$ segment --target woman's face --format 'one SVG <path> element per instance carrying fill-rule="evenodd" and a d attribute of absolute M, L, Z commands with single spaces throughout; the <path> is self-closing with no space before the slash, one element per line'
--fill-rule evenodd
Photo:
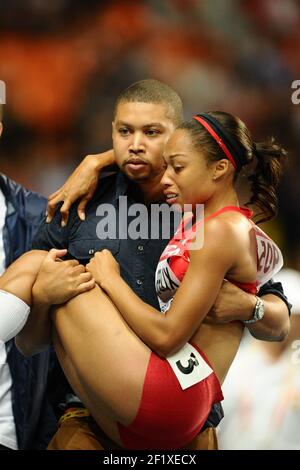
<path fill-rule="evenodd" d="M 195 149 L 188 130 L 178 129 L 171 136 L 166 145 L 164 155 L 167 167 L 161 181 L 164 186 L 164 192 L 166 195 L 166 201 L 170 204 L 178 204 L 182 206 L 185 204 L 203 204 L 211 198 L 215 189 L 213 178 L 215 168 L 215 164 L 208 164 L 203 153 Z"/>

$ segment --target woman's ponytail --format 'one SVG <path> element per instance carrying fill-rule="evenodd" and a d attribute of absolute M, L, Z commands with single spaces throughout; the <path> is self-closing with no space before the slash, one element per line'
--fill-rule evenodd
<path fill-rule="evenodd" d="M 252 195 L 250 200 L 246 205 L 256 206 L 261 210 L 256 216 L 256 223 L 260 223 L 265 222 L 273 218 L 277 213 L 277 197 L 276 193 L 286 161 L 287 152 L 275 142 L 275 138 L 272 138 L 266 142 L 253 144 L 253 155 L 257 162 L 254 173 L 250 176 L 248 178 L 251 184 L 251 189 Z"/>

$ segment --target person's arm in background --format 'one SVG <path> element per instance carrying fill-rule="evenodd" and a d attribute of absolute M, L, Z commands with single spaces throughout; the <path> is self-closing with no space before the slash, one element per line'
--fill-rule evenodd
<path fill-rule="evenodd" d="M 282 284 L 278 282 L 274 283 L 272 280 L 261 287 L 258 296 L 263 300 L 264 306 L 264 315 L 262 319 L 256 322 L 245 325 L 256 339 L 267 341 L 281 341 L 285 339 L 289 331 L 290 323 L 289 316 L 291 307 L 283 291 Z M 245 292 L 228 281 L 224 281 L 221 289 L 215 303 L 208 316 L 207 321 L 219 323 L 224 323 L 235 320 L 239 320 L 243 321 L 251 319 L 253 315 L 255 305 L 257 300 L 255 296 Z"/>
<path fill-rule="evenodd" d="M 0 180 L 0 186 L 3 193 L 10 208 L 6 216 L 5 225 L 3 229 L 3 239 L 5 251 L 5 266 L 6 268 L 24 253 L 30 250 L 32 241 L 45 215 L 47 200 L 39 194 L 29 190 L 2 174 Z"/>
<path fill-rule="evenodd" d="M 49 196 L 47 210 L 47 224 L 52 220 L 58 203 L 63 202 L 63 203 L 60 209 L 61 219 L 61 223 L 63 227 L 67 225 L 68 221 L 69 213 L 70 208 L 74 202 L 80 199 L 77 209 L 78 216 L 81 220 L 85 220 L 85 209 L 87 204 L 91 199 L 97 187 L 100 174 L 104 168 L 106 169 L 115 163 L 114 153 L 112 149 L 101 154 L 87 155 L 66 181 L 58 190 Z"/>

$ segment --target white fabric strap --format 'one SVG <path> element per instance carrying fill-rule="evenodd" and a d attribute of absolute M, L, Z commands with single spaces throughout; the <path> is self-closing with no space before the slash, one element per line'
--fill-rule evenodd
<path fill-rule="evenodd" d="M 30 312 L 30 308 L 24 301 L 12 294 L 6 291 L 0 290 L 0 341 L 6 342 L 18 334 L 26 323 L 28 316 Z"/>

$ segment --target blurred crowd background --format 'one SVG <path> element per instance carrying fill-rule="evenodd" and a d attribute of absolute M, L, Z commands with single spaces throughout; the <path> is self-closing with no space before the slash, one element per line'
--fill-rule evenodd
<path fill-rule="evenodd" d="M 183 98 L 186 119 L 196 112 L 211 110 L 224 110 L 239 115 L 248 125 L 257 141 L 273 134 L 289 151 L 291 163 L 280 188 L 280 209 L 278 218 L 268 226 L 267 230 L 282 248 L 287 267 L 300 270 L 300 160 L 298 151 L 300 142 L 300 105 L 292 103 L 292 82 L 300 79 L 300 5 L 298 0 L 49 0 L 0 0 L 0 79 L 6 82 L 5 132 L 0 142 L 0 158 L 1 170 L 22 184 L 47 196 L 59 187 L 79 161 L 87 154 L 103 151 L 111 147 L 111 125 L 113 104 L 118 93 L 134 81 L 146 78 L 156 78 L 174 87 Z M 300 418 L 300 383 L 292 387 L 296 394 L 293 403 L 295 432 L 298 436 Z M 247 428 L 247 404 L 241 431 Z M 224 447 L 233 447 L 233 441 L 223 440 Z M 249 442 L 249 433 L 246 444 L 258 447 L 264 444 Z M 293 293 L 300 293 L 299 277 Z M 299 377 L 300 360 L 294 372 Z M 268 395 L 268 391 L 259 389 L 259 393 Z M 246 374 L 245 391 L 249 385 Z M 286 359 L 289 370 L 292 362 Z M 273 447 L 265 440 L 265 446 Z M 295 446 L 300 446 L 298 437 Z"/>

